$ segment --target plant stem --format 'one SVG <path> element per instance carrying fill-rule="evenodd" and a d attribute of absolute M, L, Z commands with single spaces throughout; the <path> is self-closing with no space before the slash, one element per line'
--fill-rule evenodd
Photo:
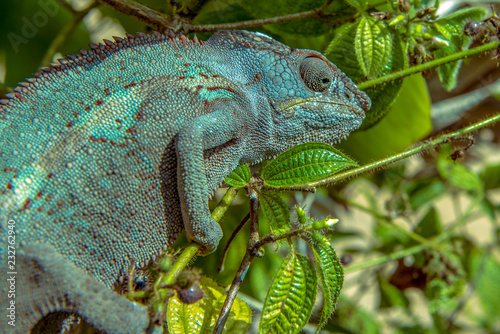
<path fill-rule="evenodd" d="M 229 290 L 228 291 L 227 296 L 222 307 L 216 324 L 213 333 L 218 334 L 222 333 L 222 332 L 239 289 L 247 272 L 252 260 L 258 253 L 260 247 L 256 247 L 259 239 L 258 229 L 258 209 L 259 205 L 258 194 L 254 189 L 250 189 L 249 197 L 250 201 L 250 237 L 248 243 L 246 252 Z"/>
<path fill-rule="evenodd" d="M 413 155 L 421 153 L 446 142 L 454 138 L 467 134 L 492 124 L 500 120 L 500 112 L 490 117 L 478 122 L 453 132 L 439 136 L 437 138 L 426 141 L 415 147 L 394 155 L 372 162 L 360 167 L 352 169 L 336 174 L 331 177 L 321 180 L 294 187 L 295 190 L 299 190 L 303 188 L 307 188 L 327 185 L 339 182 L 377 169 L 404 159 Z"/>
<path fill-rule="evenodd" d="M 78 25 L 91 9 L 95 8 L 99 4 L 94 2 L 86 8 L 80 11 L 75 11 L 71 6 L 67 4 L 64 6 L 72 15 L 71 21 L 66 24 L 59 32 L 53 40 L 47 49 L 40 63 L 40 67 L 45 66 L 51 62 L 52 58 L 56 52 L 58 52 L 71 36 L 77 27 Z"/>
<path fill-rule="evenodd" d="M 418 65 L 381 77 L 358 84 L 358 88 L 364 90 L 368 88 L 395 80 L 401 78 L 414 74 L 423 72 L 447 63 L 460 60 L 465 58 L 483 53 L 497 49 L 500 45 L 500 42 L 496 41 L 498 42 L 493 42 L 477 47 L 464 51 L 460 52 L 441 58 L 422 64 Z"/>
<path fill-rule="evenodd" d="M 368 260 L 360 263 L 349 266 L 344 269 L 345 274 L 351 273 L 355 271 L 365 269 L 369 267 L 381 264 L 405 257 L 422 251 L 427 248 L 433 244 L 438 244 L 444 241 L 450 237 L 457 228 L 461 226 L 465 223 L 472 212 L 482 200 L 482 196 L 477 196 L 471 203 L 467 208 L 463 215 L 459 218 L 455 224 L 446 231 L 437 236 L 433 239 L 429 240 L 432 244 L 427 243 L 423 243 L 391 254 Z"/>
<path fill-rule="evenodd" d="M 173 284 L 176 279 L 197 253 L 201 245 L 194 243 L 190 243 L 183 251 L 181 255 L 179 256 L 169 272 L 164 276 L 160 283 L 160 286 L 168 285 Z"/>
<path fill-rule="evenodd" d="M 160 32 L 165 32 L 168 28 L 173 28 L 174 22 L 168 17 L 164 14 L 153 9 L 147 6 L 137 2 L 129 0 L 96 0 L 101 3 L 111 7 L 119 12 L 120 12 L 131 17 L 133 17 L 149 26 L 154 29 Z"/>

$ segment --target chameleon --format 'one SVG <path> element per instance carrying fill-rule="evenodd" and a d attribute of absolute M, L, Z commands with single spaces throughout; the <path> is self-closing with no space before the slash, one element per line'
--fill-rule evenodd
<path fill-rule="evenodd" d="M 226 176 L 240 164 L 256 164 L 301 143 L 310 142 L 336 143 L 360 126 L 372 102 L 344 73 L 317 51 L 293 49 L 261 33 L 244 31 L 218 31 L 205 41 L 169 33 L 138 34 L 104 41 L 41 70 L 0 101 L 0 257 L 2 273 L 16 271 L 17 327 L 7 326 L 2 313 L 2 327 L 21 333 L 26 332 L 48 315 L 56 312 L 77 313 L 99 329 L 109 333 L 144 332 L 148 328 L 146 310 L 111 291 L 133 262 L 140 268 L 162 253 L 183 230 L 189 240 L 201 244 L 201 254 L 213 253 L 222 237 L 222 228 L 210 217 L 209 200 Z M 2 280 L 1 306 L 8 305 L 9 284 Z M 92 300 L 99 290 L 103 292 L 101 309 L 92 308 Z M 9 249 L 17 251 L 15 267 L 7 268 Z M 16 237 L 13 248 L 8 247 L 12 237 Z"/>

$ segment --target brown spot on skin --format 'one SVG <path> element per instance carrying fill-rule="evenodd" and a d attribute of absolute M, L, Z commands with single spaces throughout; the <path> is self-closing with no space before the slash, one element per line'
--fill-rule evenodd
<path fill-rule="evenodd" d="M 209 91 L 213 91 L 221 89 L 231 92 L 235 93 L 233 92 L 235 91 L 231 88 L 229 87 L 221 87 L 217 86 L 215 87 L 207 87 L 206 89 Z"/>
<path fill-rule="evenodd" d="M 196 88 L 196 94 L 200 93 L 198 92 L 204 87 L 202 85 L 197 85 Z"/>
<path fill-rule="evenodd" d="M 104 91 L 104 93 L 107 95 L 105 96 L 109 96 L 110 95 L 109 88 L 105 88 Z"/>
<path fill-rule="evenodd" d="M 42 192 L 41 191 L 37 193 L 36 198 L 41 198 L 42 196 Z"/>
<path fill-rule="evenodd" d="M 106 143 L 107 141 L 107 139 L 103 137 L 102 137 L 97 140 L 101 143 Z"/>
<path fill-rule="evenodd" d="M 33 204 L 33 201 L 32 200 L 28 198 L 25 202 L 21 210 L 19 211 L 26 210 L 30 209 L 32 204 Z"/>
<path fill-rule="evenodd" d="M 71 121 L 67 123 L 66 126 L 68 128 L 74 127 L 72 126 L 74 125 L 73 121 Z"/>
<path fill-rule="evenodd" d="M 18 173 L 19 171 L 20 170 L 13 168 L 7 167 L 2 170 L 6 173 L 11 172 Z"/>
<path fill-rule="evenodd" d="M 115 119 L 115 123 L 116 122 L 120 124 L 124 123 L 123 122 L 123 121 L 119 119 Z"/>
<path fill-rule="evenodd" d="M 181 58 L 182 57 L 179 53 L 175 53 L 174 56 L 178 58 Z"/>
<path fill-rule="evenodd" d="M 8 183 L 6 187 L 7 187 L 8 190 L 13 190 L 13 187 L 11 183 Z"/>
<path fill-rule="evenodd" d="M 102 100 L 98 100 L 94 103 L 98 106 L 99 106 L 103 104 L 103 101 Z"/>
<path fill-rule="evenodd" d="M 187 77 L 183 76 L 181 76 L 177 79 L 185 79 Z"/>
<path fill-rule="evenodd" d="M 199 75 L 206 79 L 210 78 L 206 75 L 202 73 L 199 74 Z"/>
<path fill-rule="evenodd" d="M 87 106 L 83 109 L 86 111 L 90 111 L 91 110 L 90 106 Z"/>
<path fill-rule="evenodd" d="M 212 75 L 213 78 L 218 78 L 220 76 L 218 75 Z"/>
<path fill-rule="evenodd" d="M 186 63 L 183 65 L 187 67 L 190 66 L 192 65 L 189 63 Z"/>
<path fill-rule="evenodd" d="M 137 131 L 135 128 L 136 127 L 132 127 L 128 128 L 125 132 L 130 134 L 135 135 Z"/>
<path fill-rule="evenodd" d="M 92 135 L 91 136 L 90 134 L 89 139 L 91 142 L 95 142 L 98 140 Z"/>
<path fill-rule="evenodd" d="M 131 82 L 130 84 L 124 86 L 125 89 L 127 89 L 136 85 L 136 83 L 135 82 Z"/>
<path fill-rule="evenodd" d="M 126 67 L 123 67 L 119 69 L 122 71 L 126 70 Z"/>
<path fill-rule="evenodd" d="M 53 173 L 49 173 L 47 176 L 47 179 L 51 179 L 52 178 L 54 174 Z"/>
<path fill-rule="evenodd" d="M 136 119 L 137 121 L 141 121 L 144 115 L 140 110 L 137 114 L 136 112 Z"/>

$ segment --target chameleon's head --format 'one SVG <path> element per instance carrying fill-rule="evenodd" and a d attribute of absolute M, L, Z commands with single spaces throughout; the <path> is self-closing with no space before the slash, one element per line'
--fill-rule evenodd
<path fill-rule="evenodd" d="M 253 51 L 246 52 L 242 51 L 239 57 L 235 57 L 232 66 L 238 68 L 238 59 L 242 58 L 245 63 L 240 65 L 251 69 L 242 80 L 253 86 L 254 90 L 267 97 L 271 112 L 271 119 L 273 124 L 272 145 L 272 150 L 281 151 L 297 144 L 305 142 L 318 141 L 332 144 L 344 138 L 352 131 L 359 128 L 365 116 L 364 112 L 370 108 L 371 102 L 367 95 L 363 92 L 343 73 L 320 53 L 310 50 L 292 49 L 263 34 L 243 31 L 219 32 L 225 35 L 226 42 L 230 38 L 236 43 L 234 47 Z M 252 53 L 257 55 L 254 61 Z M 247 52 L 248 60 L 244 58 Z"/>

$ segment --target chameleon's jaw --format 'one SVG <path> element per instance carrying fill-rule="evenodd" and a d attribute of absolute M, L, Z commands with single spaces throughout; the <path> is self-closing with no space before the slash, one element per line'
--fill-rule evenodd
<path fill-rule="evenodd" d="M 305 108 L 309 110 L 315 110 L 319 113 L 324 112 L 333 112 L 343 114 L 352 114 L 362 118 L 365 117 L 364 109 L 358 106 L 348 102 L 338 101 L 333 101 L 330 99 L 314 97 L 309 98 L 299 98 L 290 100 L 280 103 L 276 103 L 273 105 L 278 113 L 282 114 L 286 118 L 291 117 L 296 112 L 297 108 Z"/>

